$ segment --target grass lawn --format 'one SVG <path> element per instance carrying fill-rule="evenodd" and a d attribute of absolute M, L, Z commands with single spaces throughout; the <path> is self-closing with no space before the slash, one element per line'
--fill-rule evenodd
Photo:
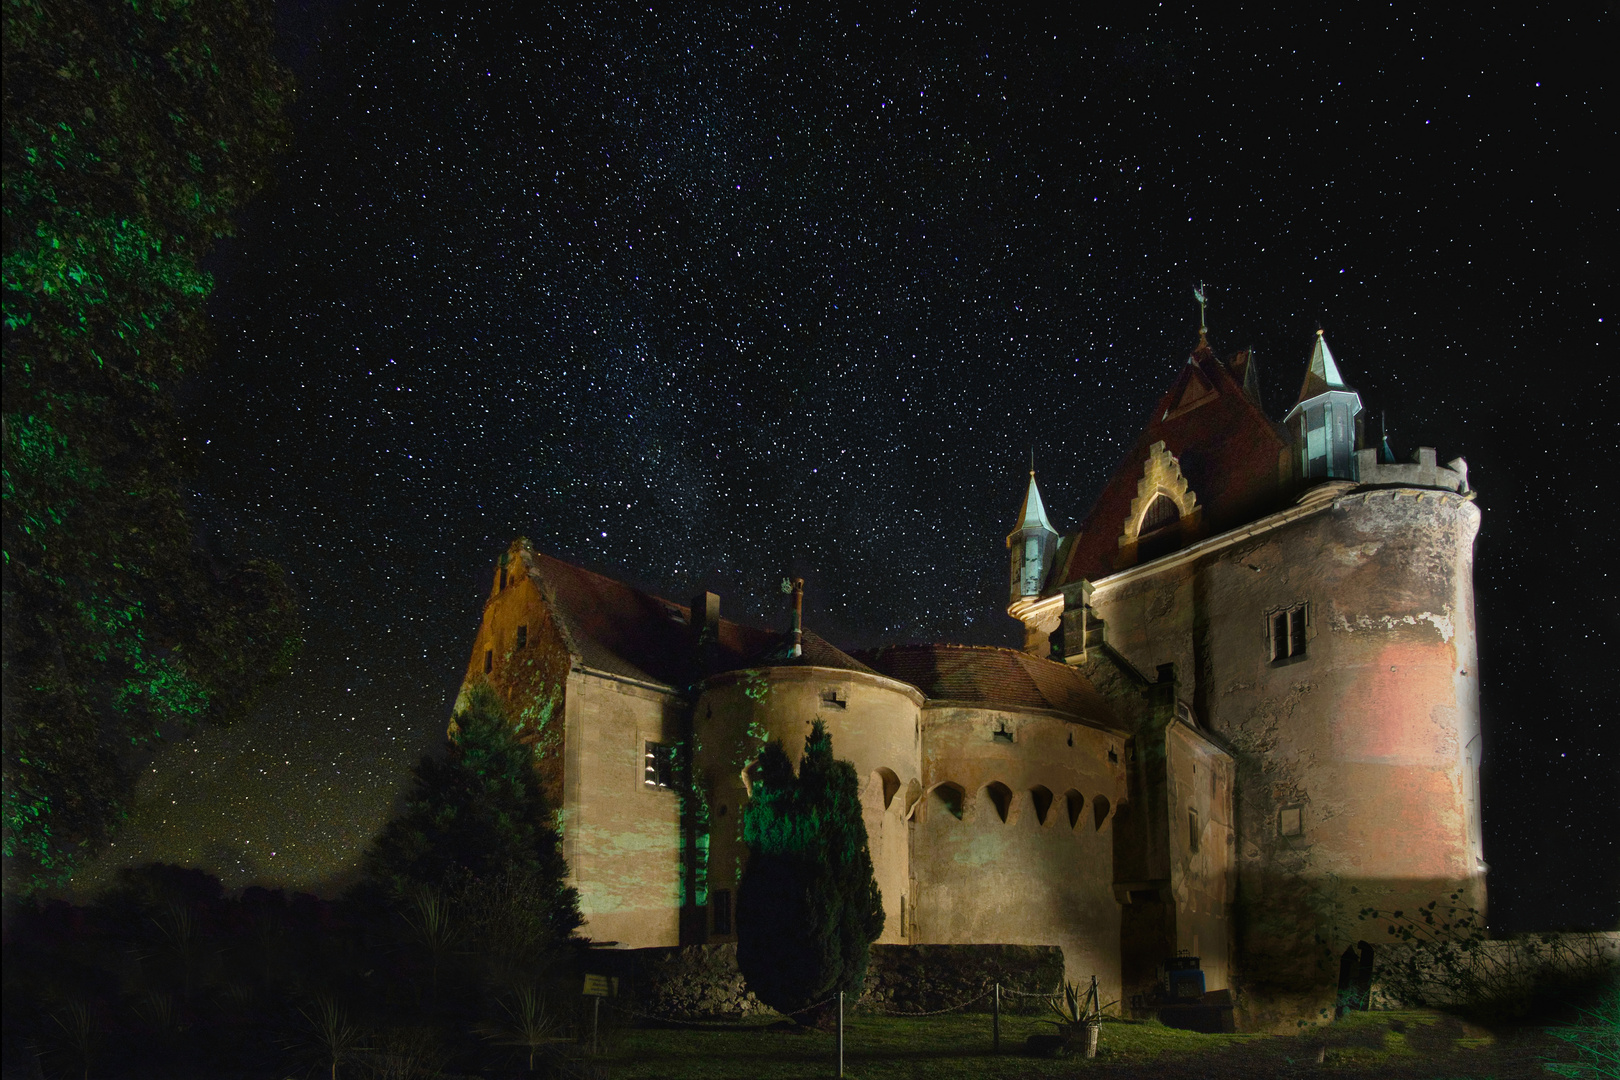
<path fill-rule="evenodd" d="M 1039 1059 L 1022 1056 L 1024 1037 L 1055 1030 L 1035 1017 L 1003 1016 L 1001 1057 L 991 1054 L 991 1018 L 983 1014 L 955 1014 L 915 1019 L 857 1015 L 846 1022 L 845 1075 L 858 1080 L 1084 1077 L 1258 1077 L 1310 1075 L 1349 1077 L 1550 1077 L 1540 1062 L 1566 1059 L 1555 1042 L 1534 1029 L 1494 1035 L 1435 1012 L 1357 1013 L 1345 1021 L 1301 1036 L 1203 1035 L 1150 1024 L 1104 1024 L 1098 1059 Z M 769 1031 L 767 1020 L 710 1028 L 625 1028 L 614 1032 L 603 1055 L 613 1080 L 763 1080 L 835 1076 L 836 1039 L 830 1033 Z"/>

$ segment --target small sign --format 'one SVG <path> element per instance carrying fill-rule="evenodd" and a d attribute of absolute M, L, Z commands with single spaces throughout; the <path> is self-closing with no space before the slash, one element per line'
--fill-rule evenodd
<path fill-rule="evenodd" d="M 584 979 L 583 995 L 599 997 L 613 996 L 618 980 L 603 975 L 585 974 Z"/>

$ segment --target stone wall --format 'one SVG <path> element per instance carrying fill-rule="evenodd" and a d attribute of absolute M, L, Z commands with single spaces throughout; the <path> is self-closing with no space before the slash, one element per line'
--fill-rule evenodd
<path fill-rule="evenodd" d="M 1064 963 L 1061 947 L 1046 945 L 874 945 L 860 1007 L 874 1011 L 920 1012 L 941 1009 L 983 994 L 999 981 L 1005 989 L 1044 995 L 1055 993 L 1061 985 Z M 672 1020 L 743 1018 L 772 1012 L 749 991 L 737 964 L 735 943 L 677 947 L 590 951 L 584 964 L 587 971 L 620 979 L 617 1005 L 627 1011 Z M 1046 1012 L 1046 998 L 1005 993 L 1002 1008 L 1010 1012 Z M 983 996 L 968 1011 L 990 1011 L 991 999 Z"/>
<path fill-rule="evenodd" d="M 1376 945 L 1368 1006 L 1374 1010 L 1422 1007 L 1471 1007 L 1510 1011 L 1514 1005 L 1529 1007 L 1539 996 L 1564 997 L 1586 983 L 1620 979 L 1620 932 L 1598 933 L 1539 933 L 1461 943 Z"/>

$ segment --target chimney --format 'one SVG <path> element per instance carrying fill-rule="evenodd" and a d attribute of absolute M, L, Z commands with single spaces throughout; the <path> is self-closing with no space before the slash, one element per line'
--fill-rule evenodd
<path fill-rule="evenodd" d="M 790 635 L 791 639 L 790 657 L 796 659 L 803 656 L 802 639 L 802 609 L 804 582 L 802 578 L 795 578 L 783 581 L 784 591 L 791 591 L 793 603 Z"/>
<path fill-rule="evenodd" d="M 705 591 L 691 600 L 689 623 L 699 668 L 706 674 L 712 666 L 718 642 L 720 614 L 720 597 L 715 593 Z"/>

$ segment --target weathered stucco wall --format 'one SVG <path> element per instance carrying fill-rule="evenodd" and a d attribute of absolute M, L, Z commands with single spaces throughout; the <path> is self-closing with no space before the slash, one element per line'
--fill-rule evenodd
<path fill-rule="evenodd" d="M 540 591 L 526 573 L 516 544 L 496 570 L 456 705 L 458 712 L 465 704 L 467 692 L 480 681 L 487 681 L 501 697 L 521 738 L 535 747 L 537 770 L 552 808 L 560 807 L 563 796 L 564 733 L 562 721 L 567 678 L 572 658 Z M 502 569 L 506 570 L 503 588 Z"/>
<path fill-rule="evenodd" d="M 918 901 L 915 915 L 919 942 L 947 944 L 978 942 L 1061 946 L 1071 982 L 1097 975 L 1104 994 L 1119 998 L 1119 906 L 1113 894 L 1112 824 L 1126 782 L 1121 759 L 1125 740 L 1119 735 L 1037 712 L 934 703 L 923 710 L 923 796 L 913 815 L 913 873 Z"/>
<path fill-rule="evenodd" d="M 680 804 L 674 789 L 649 787 L 645 782 L 645 745 L 649 742 L 671 745 L 681 739 L 686 705 L 671 691 L 655 690 L 577 670 L 569 676 L 566 698 L 567 762 L 562 822 L 564 850 L 586 922 L 581 933 L 599 941 L 615 941 L 633 948 L 679 945 L 681 841 Z"/>
<path fill-rule="evenodd" d="M 923 695 L 901 682 L 848 670 L 805 666 L 767 668 L 727 673 L 710 680 L 694 707 L 695 774 L 708 799 L 710 893 L 727 889 L 733 898 L 747 853 L 740 836 L 740 808 L 748 798 L 742 772 L 769 740 L 777 738 L 797 766 L 814 719 L 825 722 L 837 758 L 851 762 L 862 782 L 862 802 L 875 875 L 883 898 L 885 921 L 880 943 L 906 943 L 910 908 L 910 857 L 905 812 L 921 789 L 918 711 Z M 717 933 L 710 915 L 710 941 L 735 940 L 735 933 Z"/>
<path fill-rule="evenodd" d="M 1091 604 L 1106 624 L 1107 642 L 1143 672 L 1174 661 L 1193 707 L 1234 750 L 1236 774 L 1237 938 L 1252 1027 L 1303 1014 L 1331 1015 L 1339 954 L 1346 945 L 1385 938 L 1383 921 L 1360 918 L 1363 908 L 1408 910 L 1458 891 L 1466 906 L 1484 909 L 1483 864 L 1479 843 L 1477 655 L 1472 594 L 1472 547 L 1480 516 L 1469 498 L 1449 492 L 1387 489 L 1337 494 L 1324 508 L 1189 562 L 1113 586 L 1098 581 Z M 1304 652 L 1277 657 L 1273 642 L 1274 617 L 1298 608 L 1304 613 Z"/>
<path fill-rule="evenodd" d="M 1236 891 L 1232 779 L 1233 763 L 1227 755 L 1186 724 L 1177 721 L 1166 729 L 1170 818 L 1171 889 L 1175 907 L 1175 941 L 1177 953 L 1199 956 L 1209 991 L 1230 987 L 1231 946 L 1230 910 Z"/>

